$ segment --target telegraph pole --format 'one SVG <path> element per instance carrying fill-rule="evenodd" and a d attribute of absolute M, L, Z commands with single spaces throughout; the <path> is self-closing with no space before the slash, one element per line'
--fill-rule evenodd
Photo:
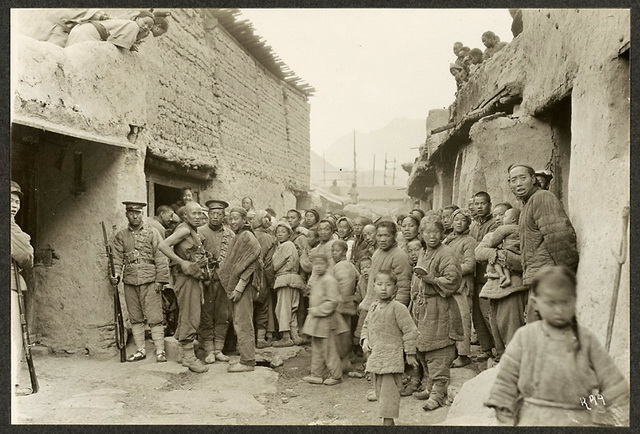
<path fill-rule="evenodd" d="M 376 185 L 375 184 L 375 172 L 376 166 L 375 164 L 376 156 L 374 153 L 373 158 L 373 163 L 372 180 L 372 186 Z"/>
<path fill-rule="evenodd" d="M 392 185 L 396 186 L 395 185 L 396 168 L 396 159 L 394 156 L 393 165 L 393 180 Z"/>
<path fill-rule="evenodd" d="M 326 163 L 325 156 L 325 152 L 323 149 L 323 187 L 326 186 Z"/>
<path fill-rule="evenodd" d="M 357 185 L 357 178 L 356 159 L 356 133 L 354 128 L 353 137 L 353 183 Z"/>
<path fill-rule="evenodd" d="M 383 185 L 386 185 L 387 161 L 387 153 L 385 152 L 384 168 L 383 175 Z"/>

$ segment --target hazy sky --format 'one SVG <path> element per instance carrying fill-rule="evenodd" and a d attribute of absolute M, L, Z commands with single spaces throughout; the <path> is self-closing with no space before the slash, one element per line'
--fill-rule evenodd
<path fill-rule="evenodd" d="M 460 41 L 471 48 L 485 48 L 481 42 L 481 33 L 491 29 L 505 42 L 511 41 L 511 17 L 507 9 L 255 9 L 242 9 L 243 14 L 237 19 L 251 19 L 256 30 L 295 73 L 318 90 L 311 99 L 311 148 L 320 154 L 340 136 L 356 131 L 367 132 L 383 127 L 395 118 L 425 119 L 429 109 L 447 107 L 454 100 L 455 82 L 449 71 L 449 64 L 456 59 L 451 49 L 455 41 Z"/>

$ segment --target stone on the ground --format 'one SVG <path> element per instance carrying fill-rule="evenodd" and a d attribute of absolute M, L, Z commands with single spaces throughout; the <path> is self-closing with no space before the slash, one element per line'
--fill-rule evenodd
<path fill-rule="evenodd" d="M 446 420 L 438 425 L 455 425 L 496 426 L 497 422 L 495 418 L 494 410 L 484 406 L 494 382 L 497 374 L 497 368 L 491 368 L 479 374 L 465 383 L 457 394 L 450 408 Z"/>
<path fill-rule="evenodd" d="M 448 401 L 450 405 L 453 402 L 456 396 L 464 384 L 465 383 L 473 378 L 477 375 L 475 371 L 471 369 L 465 368 L 456 368 L 450 370 L 450 383 L 448 389 Z"/>
<path fill-rule="evenodd" d="M 261 349 L 256 349 L 256 362 L 261 363 L 268 362 L 272 368 L 278 367 L 283 365 L 284 361 L 295 357 L 303 348 L 299 346 L 293 346 L 289 347 L 269 347 Z"/>

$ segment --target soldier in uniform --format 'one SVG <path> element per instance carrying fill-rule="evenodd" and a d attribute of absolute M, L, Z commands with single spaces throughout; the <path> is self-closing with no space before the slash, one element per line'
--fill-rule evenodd
<path fill-rule="evenodd" d="M 235 233 L 223 224 L 226 208 L 230 205 L 226 202 L 219 200 L 207 200 L 209 223 L 198 228 L 198 233 L 203 239 L 204 248 L 210 255 L 210 267 L 211 273 L 210 280 L 204 284 L 204 302 L 202 306 L 200 327 L 198 340 L 204 347 L 206 354 L 205 362 L 209 364 L 217 361 L 228 362 L 230 358 L 222 353 L 228 329 L 230 314 L 230 305 L 225 291 L 220 282 L 218 271 L 226 258 L 228 246 Z"/>
<path fill-rule="evenodd" d="M 126 359 L 130 362 L 138 361 L 146 358 L 145 337 L 145 318 L 150 328 L 152 339 L 155 345 L 157 362 L 166 362 L 166 356 L 164 348 L 164 336 L 162 302 L 161 292 L 164 285 L 169 282 L 169 272 L 167 259 L 159 249 L 159 245 L 162 240 L 161 236 L 155 228 L 143 223 L 143 209 L 147 204 L 140 202 L 127 201 L 122 203 L 126 206 L 126 216 L 129 222 L 128 227 L 118 232 L 114 239 L 114 262 L 116 269 L 116 275 L 112 278 L 112 284 L 117 285 L 122 277 L 127 308 L 132 327 L 133 336 L 137 351 Z"/>

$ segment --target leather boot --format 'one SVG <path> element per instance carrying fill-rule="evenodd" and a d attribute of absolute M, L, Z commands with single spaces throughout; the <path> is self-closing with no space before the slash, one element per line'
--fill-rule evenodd
<path fill-rule="evenodd" d="M 208 366 L 204 365 L 200 360 L 196 358 L 194 351 L 194 346 L 192 342 L 187 344 L 183 344 L 182 347 L 184 353 L 182 363 L 183 366 L 188 367 L 192 371 L 198 373 L 203 373 L 208 371 Z"/>

